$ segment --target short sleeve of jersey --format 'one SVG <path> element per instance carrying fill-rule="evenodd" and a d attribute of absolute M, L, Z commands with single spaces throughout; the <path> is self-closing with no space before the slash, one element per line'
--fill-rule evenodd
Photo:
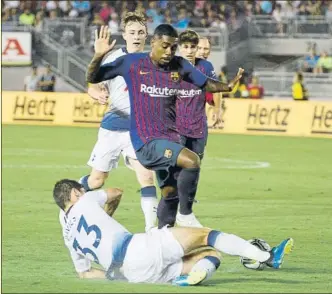
<path fill-rule="evenodd" d="M 206 74 L 208 77 L 216 80 L 218 79 L 215 72 L 214 68 L 211 62 L 204 60 L 204 66 Z"/>
<path fill-rule="evenodd" d="M 189 62 L 186 60 L 182 58 L 183 59 L 180 59 L 181 68 L 182 72 L 183 80 L 187 82 L 195 85 L 200 88 L 204 86 L 208 78 L 207 76 L 197 69 Z"/>
<path fill-rule="evenodd" d="M 97 202 L 100 207 L 104 207 L 107 201 L 107 192 L 106 194 L 105 190 L 98 190 L 96 191 L 91 191 L 84 194 L 83 197 L 88 200 L 91 201 Z"/>
<path fill-rule="evenodd" d="M 120 76 L 124 76 L 129 72 L 130 64 L 130 59 L 131 61 L 130 55 L 125 55 L 118 58 L 111 62 L 106 62 L 101 65 L 96 76 L 95 82 L 99 83 L 100 82 L 115 78 L 115 77 Z"/>

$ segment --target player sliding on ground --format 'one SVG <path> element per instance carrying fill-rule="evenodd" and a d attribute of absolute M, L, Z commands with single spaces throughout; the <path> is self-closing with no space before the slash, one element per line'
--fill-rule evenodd
<path fill-rule="evenodd" d="M 98 139 L 91 154 L 88 165 L 92 167 L 91 173 L 81 178 L 80 181 L 83 185 L 86 191 L 102 188 L 111 170 L 117 167 L 122 152 L 126 166 L 135 170 L 137 179 L 141 187 L 141 206 L 145 219 L 145 230 L 147 231 L 156 226 L 158 205 L 156 188 L 154 185 L 154 172 L 145 168 L 138 161 L 130 139 L 129 131 L 130 127 L 130 104 L 128 90 L 126 83 L 122 77 L 118 77 L 105 81 L 107 91 L 101 90 L 99 85 L 95 84 L 89 85 L 88 93 L 93 98 L 97 100 L 102 104 L 106 104 L 110 94 L 110 109 L 105 115 L 101 123 L 98 135 Z M 144 15 L 134 12 L 129 12 L 122 18 L 123 37 L 126 42 L 126 46 L 115 51 L 104 57 L 103 65 L 113 61 L 118 57 L 131 53 L 143 51 L 147 35 L 147 27 Z"/>
<path fill-rule="evenodd" d="M 85 193 L 83 186 L 76 181 L 65 179 L 56 183 L 53 190 L 53 196 L 56 203 L 61 208 L 59 219 L 63 229 L 63 235 L 65 243 L 69 250 L 76 270 L 80 278 L 107 278 L 113 280 L 123 280 L 134 283 L 170 283 L 183 286 L 199 284 L 209 278 L 220 265 L 220 252 L 232 255 L 236 255 L 264 262 L 277 269 L 281 266 L 285 254 L 291 251 L 293 244 L 293 239 L 287 239 L 283 241 L 269 252 L 261 250 L 247 241 L 235 235 L 207 228 L 188 228 L 184 227 L 153 229 L 146 233 L 132 234 L 112 217 L 119 204 L 122 194 L 121 190 L 113 188 Z M 102 270 L 91 267 L 91 262 L 95 262 L 101 265 Z M 202 250 L 194 253 L 191 252 L 198 249 Z"/>
<path fill-rule="evenodd" d="M 159 202 L 157 214 L 159 222 L 157 227 L 161 228 L 167 224 L 173 226 L 175 223 L 179 200 L 178 193 L 185 194 L 191 199 L 195 197 L 197 186 L 197 180 L 200 169 L 200 159 L 198 155 L 180 144 L 180 136 L 177 130 L 175 121 L 176 115 L 175 107 L 178 93 L 185 93 L 191 90 L 181 88 L 181 79 L 209 92 L 230 92 L 242 75 L 244 69 L 239 69 L 238 74 L 228 85 L 209 78 L 194 67 L 183 58 L 175 55 L 178 44 L 178 33 L 171 25 L 161 24 L 155 30 L 151 42 L 151 52 L 130 54 L 118 58 L 111 63 L 101 64 L 105 54 L 113 48 L 114 42 L 109 45 L 110 34 L 107 27 L 101 27 L 100 34 L 96 33 L 95 54 L 87 69 L 87 83 L 97 83 L 120 76 L 124 77 L 129 91 L 131 111 L 131 125 L 130 134 L 137 158 L 144 167 L 155 170 L 162 196 Z M 178 185 L 175 176 L 178 169 L 182 169 Z"/>
<path fill-rule="evenodd" d="M 176 126 L 181 136 L 180 141 L 182 145 L 194 152 L 199 156 L 202 161 L 207 141 L 208 133 L 207 119 L 205 107 L 207 100 L 206 92 L 194 85 L 182 80 L 180 86 L 182 89 L 192 89 L 187 93 L 180 93 L 177 98 L 176 105 Z M 213 79 L 217 79 L 213 66 L 209 61 L 200 58 L 196 58 L 196 54 L 198 49 L 199 36 L 194 30 L 186 30 L 179 35 L 179 51 L 181 56 L 187 60 L 208 77 Z M 193 213 L 192 209 L 194 201 L 193 195 L 181 194 L 185 191 L 179 188 L 179 199 L 180 205 L 176 220 L 177 224 L 181 226 L 194 227 L 203 227 Z M 219 94 L 216 94 L 213 98 L 214 100 L 208 102 L 215 105 L 218 110 L 221 108 Z M 178 185 L 181 185 L 182 171 L 179 171 Z M 199 175 L 197 172 L 197 183 L 199 179 Z"/>

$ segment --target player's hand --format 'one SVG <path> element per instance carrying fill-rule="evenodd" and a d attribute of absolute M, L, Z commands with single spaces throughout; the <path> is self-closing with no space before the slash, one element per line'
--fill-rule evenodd
<path fill-rule="evenodd" d="M 98 85 L 98 88 L 93 87 L 89 87 L 88 90 L 88 95 L 92 98 L 96 100 L 101 104 L 103 105 L 107 104 L 109 96 L 108 92 L 104 85 Z"/>
<path fill-rule="evenodd" d="M 109 94 L 107 89 L 104 83 L 101 83 L 100 85 L 99 83 L 100 93 L 98 98 L 98 102 L 103 105 L 104 105 L 108 103 Z"/>
<path fill-rule="evenodd" d="M 237 83 L 238 82 L 239 82 L 242 77 L 244 70 L 243 68 L 239 68 L 238 72 L 234 79 L 229 83 L 229 87 L 231 88 L 231 92 L 232 91 L 234 87 Z"/>
<path fill-rule="evenodd" d="M 113 49 L 116 42 L 116 40 L 113 40 L 111 44 L 109 44 L 109 39 L 110 41 L 111 34 L 109 30 L 108 26 L 101 26 L 99 33 L 98 35 L 98 30 L 95 30 L 95 41 L 94 43 L 95 55 L 103 56 L 104 55 L 108 52 Z"/>

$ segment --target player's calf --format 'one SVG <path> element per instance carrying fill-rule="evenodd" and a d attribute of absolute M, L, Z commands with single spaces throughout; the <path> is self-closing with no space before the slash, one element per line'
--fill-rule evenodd
<path fill-rule="evenodd" d="M 183 247 L 185 254 L 202 247 L 209 246 L 221 252 L 231 255 L 240 256 L 255 260 L 262 262 L 267 262 L 273 264 L 275 268 L 279 268 L 282 263 L 284 255 L 292 249 L 294 241 L 291 238 L 287 239 L 270 252 L 264 251 L 253 245 L 249 242 L 236 235 L 206 228 L 198 229 L 200 228 L 185 228 L 178 227 L 176 228 L 170 228 L 173 235 Z"/>
<path fill-rule="evenodd" d="M 199 156 L 195 153 L 186 148 L 184 148 L 179 155 L 178 160 L 178 165 L 182 167 L 178 177 L 178 192 L 180 200 L 180 220 L 182 218 L 183 222 L 187 222 L 189 226 L 191 222 L 192 223 L 196 222 L 190 226 L 202 227 L 200 223 L 196 219 L 193 213 L 192 209 L 197 190 L 198 183 L 199 179 L 200 169 L 200 160 Z"/>
<path fill-rule="evenodd" d="M 146 232 L 156 226 L 157 218 L 157 209 L 158 205 L 157 192 L 156 188 L 154 185 L 154 172 L 143 167 L 137 159 L 128 158 L 130 164 L 135 171 L 137 179 L 141 187 L 140 193 L 141 195 L 141 208 L 143 212 L 145 220 L 145 230 Z"/>
<path fill-rule="evenodd" d="M 158 228 L 160 229 L 167 225 L 173 227 L 175 224 L 176 220 L 176 216 L 179 202 L 179 198 L 177 194 L 177 187 L 167 186 L 161 189 L 161 192 L 162 196 L 159 202 L 157 211 L 158 223 Z"/>

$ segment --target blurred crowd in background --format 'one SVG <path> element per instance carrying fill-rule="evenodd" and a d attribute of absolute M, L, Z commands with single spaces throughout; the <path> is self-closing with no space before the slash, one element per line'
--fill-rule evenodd
<path fill-rule="evenodd" d="M 183 0 L 176 1 L 166 0 L 148 0 L 126 1 L 122 0 L 106 1 L 95 0 L 85 1 L 81 0 L 77 1 L 62 0 L 54 1 L 2 1 L 2 23 L 13 22 L 23 25 L 34 26 L 35 31 L 42 30 L 44 19 L 58 20 L 64 17 L 69 18 L 85 17 L 92 35 L 96 27 L 102 25 L 108 25 L 113 35 L 121 31 L 120 24 L 122 15 L 129 11 L 139 10 L 147 16 L 149 35 L 160 23 L 169 23 L 178 29 L 195 28 L 206 28 L 219 30 L 236 31 L 245 17 L 249 18 L 254 15 L 265 16 L 276 22 L 279 33 L 283 33 L 284 27 L 281 23 L 285 20 L 296 19 L 303 20 L 313 18 L 317 16 L 332 22 L 332 1 L 323 0 L 305 1 L 264 1 L 250 0 L 246 1 L 206 0 L 187 1 Z M 304 92 L 303 77 L 300 72 L 318 73 L 332 73 L 332 57 L 329 52 L 319 52 L 314 45 L 309 54 L 299 63 L 294 79 L 294 83 L 301 83 Z M 244 77 L 237 91 L 231 97 L 260 99 L 264 97 L 264 87 L 260 83 L 258 77 Z M 32 86 L 38 80 L 34 87 L 37 90 L 42 90 L 43 82 L 34 76 L 30 82 Z M 219 70 L 221 80 L 227 81 L 227 69 L 224 67 Z M 90 47 L 94 42 L 91 36 Z M 34 68 L 32 72 L 37 72 Z"/>
<path fill-rule="evenodd" d="M 44 18 L 55 19 L 63 17 L 80 17 L 87 16 L 90 24 L 108 24 L 114 34 L 119 31 L 121 15 L 128 11 L 139 10 L 145 13 L 148 18 L 148 28 L 152 30 L 161 23 L 169 23 L 180 29 L 185 29 L 188 27 L 196 27 L 209 28 L 213 27 L 221 29 L 227 28 L 232 29 L 236 29 L 238 25 L 238 15 L 244 15 L 249 17 L 252 15 L 270 15 L 277 21 L 281 22 L 283 18 L 305 18 L 309 16 L 313 16 L 320 15 L 332 20 L 332 2 L 327 0 L 317 1 L 259 1 L 255 0 L 241 1 L 210 0 L 182 1 L 161 0 L 151 1 L 146 0 L 130 1 L 119 0 L 109 1 L 101 1 L 97 0 L 85 1 L 71 1 L 67 0 L 53 1 L 6 1 L 2 0 L 2 22 L 15 21 L 25 25 L 41 26 Z"/>

